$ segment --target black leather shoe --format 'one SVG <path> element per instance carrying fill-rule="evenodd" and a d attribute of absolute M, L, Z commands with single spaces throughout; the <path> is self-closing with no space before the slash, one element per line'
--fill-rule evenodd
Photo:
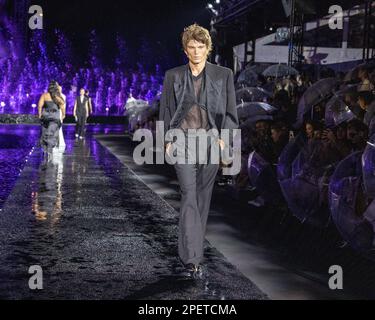
<path fill-rule="evenodd" d="M 204 271 L 201 265 L 197 265 L 195 270 L 194 277 L 196 279 L 203 279 L 204 275 Z"/>
<path fill-rule="evenodd" d="M 188 279 L 202 279 L 203 275 L 203 270 L 201 266 L 190 263 L 186 265 L 185 265 L 180 275 L 181 276 Z"/>
<path fill-rule="evenodd" d="M 179 276 L 189 279 L 193 279 L 193 276 L 196 269 L 194 264 L 185 264 L 182 269 L 179 273 Z"/>

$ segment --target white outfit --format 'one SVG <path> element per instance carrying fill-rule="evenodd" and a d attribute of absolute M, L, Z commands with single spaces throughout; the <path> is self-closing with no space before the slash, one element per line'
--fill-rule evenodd
<path fill-rule="evenodd" d="M 55 147 L 53 151 L 57 151 L 62 152 L 65 150 L 66 146 L 63 134 L 62 124 L 59 131 L 59 142 L 57 147 Z M 62 116 L 62 112 L 60 108 L 60 114 L 61 124 L 63 121 Z M 63 97 L 64 101 L 66 101 L 66 96 L 63 94 L 60 95 Z"/>
<path fill-rule="evenodd" d="M 63 129 L 61 124 L 61 127 L 59 131 L 59 149 L 62 150 L 60 149 L 65 149 L 65 145 L 66 146 L 63 134 Z M 63 122 L 62 115 L 62 111 L 60 111 L 61 121 L 62 122 Z"/>

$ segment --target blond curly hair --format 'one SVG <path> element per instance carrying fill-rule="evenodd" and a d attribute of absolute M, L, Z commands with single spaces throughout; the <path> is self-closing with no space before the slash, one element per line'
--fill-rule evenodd
<path fill-rule="evenodd" d="M 195 23 L 185 28 L 183 33 L 182 34 L 182 44 L 184 49 L 186 51 L 188 42 L 192 40 L 195 40 L 206 45 L 208 49 L 208 55 L 211 53 L 212 49 L 212 40 L 208 30 L 203 27 Z"/>

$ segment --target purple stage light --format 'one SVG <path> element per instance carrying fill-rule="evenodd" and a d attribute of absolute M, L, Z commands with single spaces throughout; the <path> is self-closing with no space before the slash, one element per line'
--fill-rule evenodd
<path fill-rule="evenodd" d="M 0 31 L 0 98 L 3 102 L 1 113 L 34 114 L 36 110 L 31 101 L 37 101 L 42 93 L 46 92 L 50 80 L 57 80 L 63 88 L 63 92 L 66 96 L 66 106 L 67 114 L 72 114 L 75 101 L 79 88 L 83 87 L 89 90 L 93 108 L 93 114 L 98 115 L 123 115 L 125 105 L 130 91 L 133 90 L 133 95 L 144 97 L 150 102 L 155 98 L 163 82 L 160 65 L 156 65 L 153 72 L 145 72 L 144 67 L 140 64 L 128 67 L 133 70 L 129 70 L 124 66 L 127 59 L 121 49 L 117 54 L 116 63 L 114 67 L 105 66 L 99 58 L 102 44 L 95 32 L 91 33 L 92 38 L 90 42 L 91 46 L 90 53 L 86 64 L 80 64 L 80 59 L 75 56 L 70 40 L 59 30 L 55 31 L 53 38 L 45 39 L 45 33 L 37 31 L 33 32 L 27 46 L 28 50 L 24 53 L 11 41 L 10 34 L 15 38 L 20 38 L 23 27 L 18 30 L 14 28 L 11 33 Z M 0 24 L 7 20 L 5 16 L 0 13 Z M 54 50 L 47 50 L 51 43 L 56 43 Z M 119 37 L 119 43 L 125 42 Z M 119 48 L 125 46 L 120 44 Z"/>

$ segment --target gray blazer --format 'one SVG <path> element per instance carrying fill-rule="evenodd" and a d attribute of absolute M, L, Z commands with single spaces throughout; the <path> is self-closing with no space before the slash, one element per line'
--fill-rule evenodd
<path fill-rule="evenodd" d="M 220 129 L 237 129 L 239 124 L 237 114 L 233 73 L 230 69 L 206 62 L 206 74 L 207 104 L 208 116 L 212 124 L 220 131 Z M 167 71 L 164 78 L 163 89 L 160 101 L 159 121 L 164 121 L 165 132 L 175 127 L 183 115 L 181 107 L 185 90 L 184 75 L 189 65 L 186 64 Z"/>

